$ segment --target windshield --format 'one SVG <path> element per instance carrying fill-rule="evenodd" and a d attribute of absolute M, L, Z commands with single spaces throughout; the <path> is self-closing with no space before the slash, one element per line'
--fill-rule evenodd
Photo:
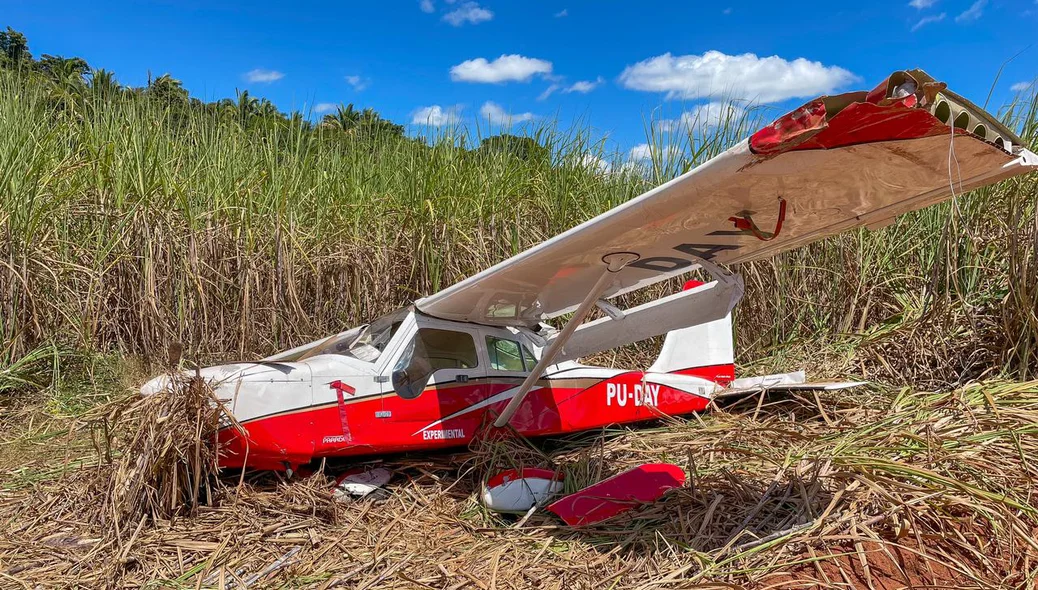
<path fill-rule="evenodd" d="M 313 354 L 340 354 L 350 356 L 366 362 L 373 362 L 377 360 L 386 347 L 401 324 L 404 314 L 396 313 L 379 318 L 370 324 L 366 324 L 339 334 L 333 337 L 327 342 L 319 346 Z"/>
<path fill-rule="evenodd" d="M 403 309 L 377 319 L 371 323 L 356 327 L 332 336 L 324 340 L 309 344 L 266 359 L 272 361 L 301 361 L 320 354 L 338 354 L 352 357 L 365 362 L 375 362 L 381 355 L 406 316 L 408 309 Z"/>

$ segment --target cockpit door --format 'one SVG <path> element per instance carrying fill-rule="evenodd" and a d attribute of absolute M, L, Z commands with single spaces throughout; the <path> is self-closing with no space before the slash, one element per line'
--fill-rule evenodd
<path fill-rule="evenodd" d="M 440 443 L 457 444 L 471 438 L 481 421 L 485 408 L 483 403 L 487 396 L 486 359 L 479 330 L 467 325 L 419 317 L 416 330 L 388 370 L 387 392 L 384 398 L 387 411 L 391 412 L 393 424 L 407 431 L 405 439 L 408 446 L 435 446 Z"/>

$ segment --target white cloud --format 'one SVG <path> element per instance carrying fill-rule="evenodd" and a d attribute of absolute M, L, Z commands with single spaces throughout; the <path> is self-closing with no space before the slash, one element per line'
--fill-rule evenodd
<path fill-rule="evenodd" d="M 493 12 L 482 7 L 478 3 L 469 1 L 462 4 L 452 11 L 444 14 L 443 20 L 456 27 L 460 27 L 466 23 L 475 24 L 493 19 Z"/>
<path fill-rule="evenodd" d="M 1033 82 L 1019 82 L 1013 85 L 1009 88 L 1013 92 L 1021 92 L 1027 89 L 1032 86 Z"/>
<path fill-rule="evenodd" d="M 580 162 L 582 166 L 593 169 L 598 172 L 605 174 L 611 172 L 612 167 L 610 163 L 604 159 L 591 153 L 587 153 L 582 156 Z"/>
<path fill-rule="evenodd" d="M 627 162 L 619 167 L 618 172 L 625 172 L 643 174 L 653 165 L 653 161 L 666 163 L 678 163 L 683 157 L 682 151 L 678 146 L 673 144 L 664 146 L 644 143 L 635 146 L 629 150 Z"/>
<path fill-rule="evenodd" d="M 425 13 L 434 13 L 435 9 L 434 3 L 430 0 L 420 0 L 419 5 L 421 11 Z"/>
<path fill-rule="evenodd" d="M 926 9 L 936 4 L 938 0 L 910 0 L 909 5 L 910 6 L 918 10 Z"/>
<path fill-rule="evenodd" d="M 531 58 L 516 54 L 511 55 L 503 55 L 492 61 L 481 57 L 463 62 L 454 66 L 450 70 L 451 80 L 456 81 L 483 83 L 500 83 L 510 81 L 521 81 L 525 82 L 535 75 L 546 75 L 551 73 L 553 67 L 551 62 L 539 59 Z"/>
<path fill-rule="evenodd" d="M 641 161 L 651 159 L 654 149 L 646 143 L 639 144 L 629 150 L 629 158 L 634 161 Z"/>
<path fill-rule="evenodd" d="M 562 88 L 562 85 L 557 83 L 553 83 L 546 88 L 537 98 L 538 101 L 542 101 L 548 98 L 552 94 L 561 88 Z"/>
<path fill-rule="evenodd" d="M 668 53 L 639 62 L 625 68 L 619 79 L 626 88 L 643 91 L 665 92 L 667 98 L 702 98 L 721 95 L 754 100 L 767 103 L 799 97 L 811 97 L 831 92 L 858 78 L 846 69 L 800 58 L 789 61 L 777 56 L 761 57 L 751 53 L 728 55 L 712 49 L 701 55 L 687 55 L 675 56 Z"/>
<path fill-rule="evenodd" d="M 537 101 L 543 101 L 557 91 L 568 94 L 575 92 L 586 94 L 592 91 L 605 82 L 601 76 L 592 81 L 583 80 L 575 82 L 568 86 L 563 83 L 565 77 L 557 76 L 552 76 L 547 74 L 543 76 L 553 82 L 538 96 Z"/>
<path fill-rule="evenodd" d="M 568 9 L 564 9 L 554 14 L 555 19 L 556 18 L 562 18 L 568 16 Z"/>
<path fill-rule="evenodd" d="M 584 94 L 588 93 L 592 91 L 604 82 L 603 77 L 599 77 L 593 81 L 578 81 L 563 90 L 564 93 L 569 93 L 576 92 Z"/>
<path fill-rule="evenodd" d="M 285 76 L 283 73 L 279 71 L 260 68 L 256 68 L 244 74 L 244 78 L 249 82 L 258 83 L 271 83 L 281 79 Z"/>
<path fill-rule="evenodd" d="M 709 103 L 697 105 L 690 110 L 686 111 L 677 119 L 666 119 L 658 121 L 656 125 L 661 131 L 668 131 L 702 129 L 712 129 L 718 127 L 723 122 L 736 123 L 746 114 L 746 108 L 738 104 L 714 101 Z"/>
<path fill-rule="evenodd" d="M 946 17 L 946 13 L 943 12 L 938 15 L 924 17 L 920 19 L 916 24 L 911 27 L 911 32 L 914 32 L 926 25 L 937 22 L 943 21 Z"/>
<path fill-rule="evenodd" d="M 966 22 L 972 22 L 978 20 L 983 14 L 983 10 L 987 4 L 987 0 L 976 0 L 967 10 L 955 17 L 955 22 L 959 23 Z"/>
<path fill-rule="evenodd" d="M 732 9 L 731 7 L 727 7 L 721 12 L 725 15 L 729 15 L 732 13 Z"/>
<path fill-rule="evenodd" d="M 438 105 L 431 105 L 416 109 L 412 114 L 411 123 L 417 125 L 426 125 L 438 127 L 449 124 L 456 121 L 462 106 L 457 106 L 445 108 Z"/>
<path fill-rule="evenodd" d="M 347 83 L 352 86 L 355 91 L 361 91 L 367 88 L 370 84 L 370 80 L 365 79 L 358 75 L 348 75 L 344 77 L 344 78 Z"/>
<path fill-rule="evenodd" d="M 317 103 L 314 108 L 316 113 L 321 114 L 331 112 L 336 110 L 340 106 L 336 103 L 329 103 Z"/>
<path fill-rule="evenodd" d="M 506 111 L 498 104 L 487 100 L 482 106 L 480 110 L 481 116 L 491 122 L 492 124 L 505 125 L 535 120 L 539 117 L 531 112 L 519 113 L 510 113 Z"/>

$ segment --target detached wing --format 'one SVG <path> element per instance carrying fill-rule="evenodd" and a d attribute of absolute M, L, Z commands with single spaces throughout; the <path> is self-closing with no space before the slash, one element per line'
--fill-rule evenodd
<path fill-rule="evenodd" d="M 417 303 L 423 313 L 446 319 L 496 325 L 527 326 L 572 310 L 585 298 L 603 272 L 602 256 L 619 252 L 637 253 L 639 259 L 613 275 L 605 297 L 623 294 L 693 269 L 699 259 L 730 264 L 763 258 L 862 225 L 879 226 L 904 213 L 943 201 L 954 193 L 978 188 L 1038 168 L 1038 156 L 1020 146 L 1020 140 L 992 117 L 919 70 L 895 73 L 873 90 L 819 98 L 786 115 L 729 150 L 681 176 L 560 235 Z M 950 154 L 958 164 L 949 166 Z"/>

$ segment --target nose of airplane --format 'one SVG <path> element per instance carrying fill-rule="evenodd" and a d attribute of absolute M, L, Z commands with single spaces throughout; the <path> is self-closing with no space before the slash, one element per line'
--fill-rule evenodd
<path fill-rule="evenodd" d="M 169 375 L 161 375 L 150 380 L 140 387 L 140 392 L 142 396 L 148 396 L 153 395 L 165 390 L 169 387 L 170 383 Z"/>
<path fill-rule="evenodd" d="M 254 365 L 246 364 L 229 364 L 200 369 L 197 373 L 204 380 L 215 388 L 234 377 L 240 377 L 243 369 Z M 149 396 L 166 390 L 170 387 L 173 377 L 170 373 L 165 373 L 150 380 L 140 387 L 141 396 Z M 197 374 L 194 370 L 184 370 L 175 378 L 181 383 L 189 380 Z"/>

